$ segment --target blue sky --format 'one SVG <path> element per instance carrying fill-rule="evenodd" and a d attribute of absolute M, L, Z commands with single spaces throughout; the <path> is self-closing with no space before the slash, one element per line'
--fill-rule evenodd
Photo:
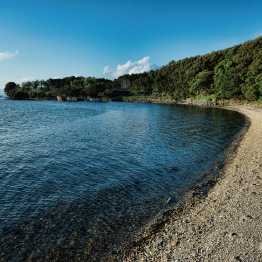
<path fill-rule="evenodd" d="M 5 84 L 10 81 L 20 83 L 25 80 L 44 79 L 75 75 L 101 77 L 112 79 L 123 73 L 137 72 L 141 70 L 147 70 L 165 65 L 172 60 L 176 61 L 190 56 L 201 55 L 235 45 L 255 38 L 262 35 L 262 1 L 229 1 L 194 1 L 190 0 L 178 1 L 135 0 L 129 1 L 109 0 L 86 1 L 52 0 L 0 0 L 0 89 L 4 88 Z"/>

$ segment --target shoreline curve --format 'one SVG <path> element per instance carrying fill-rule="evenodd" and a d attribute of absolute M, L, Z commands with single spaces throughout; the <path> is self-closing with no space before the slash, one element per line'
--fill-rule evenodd
<path fill-rule="evenodd" d="M 154 224 L 155 230 L 151 228 L 149 236 L 144 236 L 129 249 L 121 252 L 112 254 L 110 261 L 154 261 L 163 262 L 174 261 L 178 262 L 187 261 L 262 261 L 262 108 L 243 105 L 224 105 L 224 109 L 237 111 L 243 114 L 250 120 L 250 124 L 249 128 L 239 140 L 238 138 L 230 148 L 227 159 L 220 178 L 216 184 L 212 187 L 204 198 L 193 197 L 192 200 L 187 203 L 187 207 L 182 209 L 178 207 L 169 214 L 166 214 L 168 219 L 162 223 Z"/>

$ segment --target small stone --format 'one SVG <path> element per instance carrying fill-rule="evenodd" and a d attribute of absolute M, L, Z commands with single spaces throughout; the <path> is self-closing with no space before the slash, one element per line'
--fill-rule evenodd
<path fill-rule="evenodd" d="M 238 261 L 242 261 L 240 258 L 240 256 L 234 256 L 234 258 Z"/>
<path fill-rule="evenodd" d="M 219 170 L 223 169 L 224 165 L 223 163 L 219 163 L 217 166 L 218 171 Z"/>
<path fill-rule="evenodd" d="M 154 245 L 158 246 L 162 246 L 163 244 L 163 240 L 162 239 L 160 240 Z"/>

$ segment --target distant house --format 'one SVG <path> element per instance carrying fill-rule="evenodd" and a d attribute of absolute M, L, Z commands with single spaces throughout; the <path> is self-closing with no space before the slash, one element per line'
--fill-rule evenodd
<path fill-rule="evenodd" d="M 57 100 L 60 101 L 67 101 L 67 95 L 65 94 L 61 94 L 63 95 L 57 95 Z"/>
<path fill-rule="evenodd" d="M 67 97 L 67 101 L 71 102 L 74 101 L 74 102 L 77 101 L 77 97 Z"/>
<path fill-rule="evenodd" d="M 114 97 L 125 96 L 131 96 L 132 94 L 129 90 L 125 89 L 115 89 L 110 93 L 110 97 Z"/>

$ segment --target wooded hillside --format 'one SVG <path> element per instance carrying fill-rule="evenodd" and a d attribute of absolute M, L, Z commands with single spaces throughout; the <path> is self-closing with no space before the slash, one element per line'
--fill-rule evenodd
<path fill-rule="evenodd" d="M 243 98 L 249 100 L 257 100 L 262 97 L 262 37 L 224 50 L 218 51 L 202 56 L 197 56 L 183 59 L 176 62 L 172 61 L 167 65 L 156 71 L 151 71 L 147 73 L 131 75 L 126 75 L 119 77 L 116 81 L 128 88 L 135 93 L 142 93 L 146 94 L 159 93 L 169 94 L 175 99 L 179 100 L 200 95 L 214 95 L 219 99 L 239 99 Z"/>

